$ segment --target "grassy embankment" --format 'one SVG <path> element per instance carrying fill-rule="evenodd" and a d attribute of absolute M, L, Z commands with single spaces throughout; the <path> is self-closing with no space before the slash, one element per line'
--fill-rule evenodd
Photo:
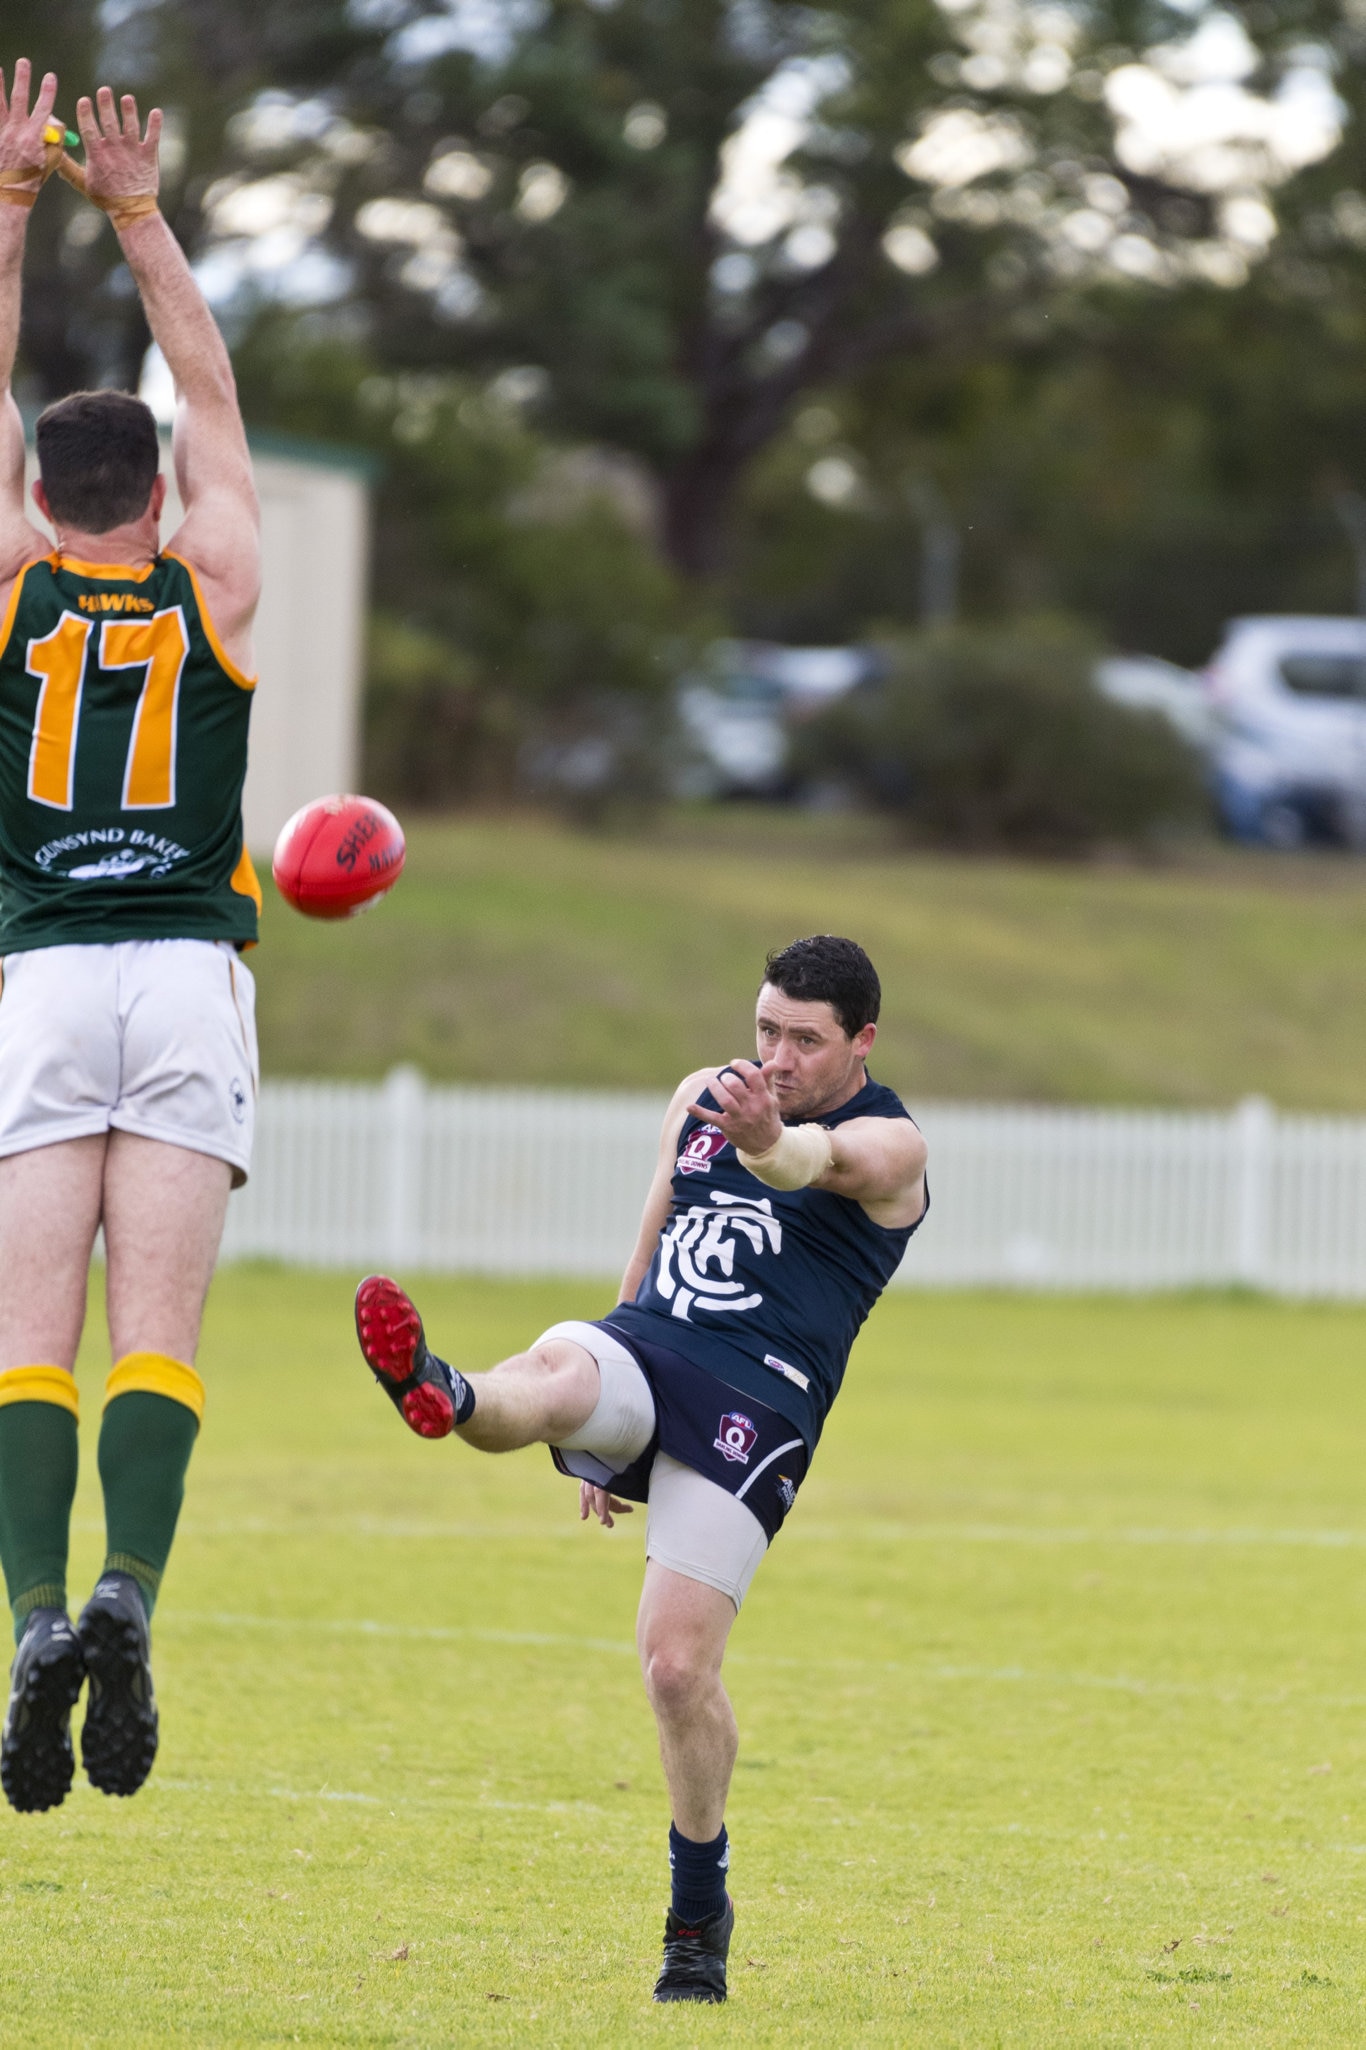
<path fill-rule="evenodd" d="M 664 1897 L 664 1795 L 631 1645 L 642 1519 L 607 1534 L 576 1524 L 572 1490 L 538 1453 L 495 1461 L 405 1435 L 353 1356 L 346 1280 L 236 1269 L 219 1278 L 203 1347 L 210 1408 L 154 1636 L 165 1737 L 153 1780 L 131 1803 L 78 1790 L 50 1816 L 0 1818 L 0 2040 L 29 2046 L 674 2044 L 903 2046 L 1225 2044 L 1281 2050 L 1359 2044 L 1366 2029 L 1366 1746 L 1363 1312 L 1213 1301 L 889 1300 L 872 1321 L 807 1487 L 737 1626 L 730 1675 L 743 1735 L 731 1815 L 739 1912 L 730 2007 L 722 2014 L 649 2005 Z M 560 1314 L 593 1314 L 600 1290 L 444 1282 L 423 1291 L 429 1323 L 465 1365 L 488 1360 Z M 88 1404 L 73 1591 L 82 1596 L 99 1562 L 92 1403 L 105 1363 L 91 1345 L 79 1369 Z"/>
<path fill-rule="evenodd" d="M 881 969 L 887 998 L 877 1070 L 911 1096 L 1210 1105 L 1260 1090 L 1287 1107 L 1366 1111 L 1366 863 L 1213 854 L 1195 866 L 1154 869 L 1048 866 L 901 853 L 874 823 L 729 812 L 702 818 L 673 817 L 642 839 L 576 837 L 532 818 L 415 825 L 408 873 L 392 898 L 354 926 L 312 925 L 270 902 L 258 967 L 263 1058 L 267 1073 L 378 1075 L 402 1058 L 439 1078 L 662 1089 L 697 1064 L 743 1051 L 757 972 L 769 945 L 812 930 L 843 930 L 863 939 Z"/>

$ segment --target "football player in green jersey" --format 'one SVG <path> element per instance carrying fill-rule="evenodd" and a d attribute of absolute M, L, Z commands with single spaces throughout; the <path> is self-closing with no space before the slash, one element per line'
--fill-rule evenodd
<path fill-rule="evenodd" d="M 0 1785 L 15 1808 L 41 1811 L 63 1800 L 74 1772 L 69 1713 L 88 1681 L 81 1758 L 94 1786 L 131 1795 L 150 1772 L 158 1739 L 147 1627 L 172 1539 L 205 1394 L 193 1362 L 229 1193 L 249 1168 L 257 1068 L 251 980 L 238 951 L 255 938 L 260 895 L 243 843 L 240 806 L 253 682 L 252 622 L 259 592 L 258 508 L 228 353 L 183 254 L 157 208 L 159 111 L 142 128 L 134 101 L 103 90 L 77 107 L 87 197 L 107 215 L 179 392 L 173 455 L 186 517 L 167 548 L 159 537 L 165 491 L 155 420 L 139 400 L 117 392 L 73 394 L 39 419 L 36 500 L 56 543 L 26 517 L 23 426 L 12 396 L 27 215 L 63 154 L 51 74 L 30 103 L 30 66 L 22 59 L 0 89 L 0 1273 L 0 1554 L 18 1643 L 0 1752 Z M 76 1359 L 95 1233 L 103 1225 L 112 1355 L 97 1449 L 108 1527 L 106 1565 L 76 1626 L 66 1615 L 67 1533 L 77 1465 Z"/>

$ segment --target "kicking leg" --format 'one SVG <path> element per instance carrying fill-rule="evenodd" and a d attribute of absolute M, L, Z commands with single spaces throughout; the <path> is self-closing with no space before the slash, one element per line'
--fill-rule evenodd
<path fill-rule="evenodd" d="M 0 1301 L 0 1552 L 18 1645 L 12 1671 L 12 1691 L 0 1747 L 0 1781 L 13 1807 L 41 1811 L 62 1802 L 75 1770 L 68 1724 L 85 1673 L 81 1650 L 65 1610 L 70 1513 L 77 1475 L 77 1395 L 73 1367 L 85 1315 L 89 1262 L 99 1218 L 106 1137 L 101 1134 L 44 1146 L 0 1160 L 0 1271 L 6 1278 Z"/>
<path fill-rule="evenodd" d="M 734 1916 L 725 1891 L 729 1854 L 723 1814 L 739 1741 L 734 1713 L 720 1677 L 726 1643 L 737 1612 L 731 1597 L 652 1560 L 648 1560 L 637 1625 L 637 1642 L 647 1694 L 657 1722 L 662 1761 L 671 1801 L 670 1856 L 673 1896 L 665 1931 L 665 1962 L 653 1995 L 657 2001 L 723 2001 L 726 1997 L 726 1959 Z"/>
<path fill-rule="evenodd" d="M 411 1429 L 423 1437 L 443 1437 L 454 1431 L 467 1443 L 486 1452 L 507 1452 L 535 1444 L 557 1444 L 576 1433 L 592 1414 L 600 1396 L 599 1366 L 586 1348 L 566 1338 L 548 1339 L 483 1373 L 463 1375 L 428 1350 L 420 1317 L 404 1291 L 388 1277 L 370 1276 L 358 1286 L 356 1300 L 357 1333 L 366 1362 Z"/>
<path fill-rule="evenodd" d="M 150 1671 L 148 1627 L 183 1501 L 185 1475 L 202 1418 L 205 1391 L 194 1366 L 205 1299 L 216 1259 L 231 1181 L 227 1162 L 180 1146 L 116 1130 L 110 1137 L 103 1192 L 109 1326 L 114 1365 L 108 1380 L 98 1454 L 106 1517 L 106 1564 L 78 1626 L 92 1688 L 82 1739 L 82 1759 L 91 1782 L 105 1793 L 129 1795 L 143 1783 L 155 1758 L 158 1724 Z"/>

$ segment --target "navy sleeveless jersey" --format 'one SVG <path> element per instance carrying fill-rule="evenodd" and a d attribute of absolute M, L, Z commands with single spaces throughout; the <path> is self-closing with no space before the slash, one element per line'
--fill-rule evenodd
<path fill-rule="evenodd" d="M 603 1322 L 626 1338 L 664 1346 L 790 1419 L 812 1450 L 840 1386 L 854 1336 L 900 1263 L 916 1225 L 890 1229 L 877 1225 L 859 1203 L 812 1187 L 788 1193 L 772 1189 L 746 1170 L 719 1128 L 690 1114 L 681 1129 L 670 1212 L 649 1270 L 632 1303 L 618 1305 Z M 895 1092 L 870 1080 L 846 1105 L 817 1121 L 829 1129 L 865 1117 L 909 1118 Z M 697 1099 L 704 1108 L 717 1107 L 709 1091 Z"/>

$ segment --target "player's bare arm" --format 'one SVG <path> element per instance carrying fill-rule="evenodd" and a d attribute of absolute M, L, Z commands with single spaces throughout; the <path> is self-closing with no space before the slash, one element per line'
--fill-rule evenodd
<path fill-rule="evenodd" d="M 694 1109 L 691 1099 L 712 1085 L 719 1071 L 715 1068 L 705 1068 L 688 1075 L 677 1087 L 664 1117 L 655 1168 L 644 1205 L 637 1239 L 623 1275 L 618 1299 L 632 1301 L 650 1265 L 659 1234 L 668 1218 L 671 1198 L 671 1183 L 682 1127 Z"/>
<path fill-rule="evenodd" d="M 243 672 L 254 673 L 251 627 L 260 591 L 259 513 L 248 448 L 227 348 L 181 248 L 156 206 L 161 111 L 153 108 L 142 131 L 135 97 L 125 94 L 118 108 L 109 88 L 100 88 L 94 99 L 81 98 L 75 115 L 84 146 L 87 196 L 111 217 L 126 261 L 138 287 L 151 331 L 172 373 L 178 397 L 173 443 L 177 480 L 185 510 L 184 522 L 168 546 L 192 565 L 227 654 Z"/>
<path fill-rule="evenodd" d="M 857 1201 L 875 1222 L 892 1229 L 917 1222 L 924 1210 L 927 1149 L 922 1133 L 908 1120 L 855 1119 L 824 1135 L 829 1147 L 829 1163 L 806 1184 Z M 690 1102 L 686 1110 L 715 1124 L 749 1161 L 770 1155 L 784 1137 L 783 1109 L 777 1087 L 778 1061 L 764 1061 L 762 1065 L 740 1061 L 722 1070 L 709 1087 L 720 1109 L 710 1111 Z M 811 1121 L 819 1126 L 819 1113 Z"/>
<path fill-rule="evenodd" d="M 52 72 L 45 75 L 30 109 L 31 66 L 26 58 L 14 65 L 12 87 L 7 94 L 4 72 L 0 70 L 0 617 L 6 609 L 15 577 L 25 565 L 46 555 L 50 543 L 26 516 L 24 490 L 25 442 L 22 422 L 11 388 L 19 341 L 23 260 L 29 212 L 46 174 L 48 150 L 44 137 L 56 98 L 57 80 Z"/>

